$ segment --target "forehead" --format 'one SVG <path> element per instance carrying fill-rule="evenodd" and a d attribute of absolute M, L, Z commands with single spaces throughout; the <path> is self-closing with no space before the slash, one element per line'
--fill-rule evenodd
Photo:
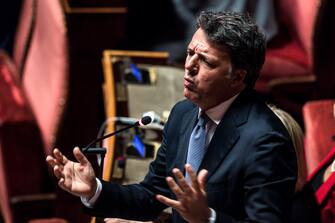
<path fill-rule="evenodd" d="M 189 47 L 189 49 L 193 50 L 197 53 L 204 53 L 215 56 L 220 57 L 225 57 L 229 56 L 227 49 L 223 46 L 221 46 L 208 40 L 208 39 L 205 33 L 202 29 L 198 29 L 194 34 L 190 43 L 188 47 Z"/>

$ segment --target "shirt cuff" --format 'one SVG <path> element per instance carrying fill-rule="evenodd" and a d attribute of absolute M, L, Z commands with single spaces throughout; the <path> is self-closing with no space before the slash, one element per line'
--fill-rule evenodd
<path fill-rule="evenodd" d="M 91 208 L 93 207 L 99 196 L 102 190 L 102 184 L 98 178 L 96 178 L 97 186 L 96 191 L 93 197 L 89 199 L 82 197 L 80 197 L 81 201 L 86 207 Z"/>
<path fill-rule="evenodd" d="M 208 219 L 208 223 L 215 223 L 216 219 L 216 213 L 214 209 L 210 208 L 211 214 L 209 218 Z"/>

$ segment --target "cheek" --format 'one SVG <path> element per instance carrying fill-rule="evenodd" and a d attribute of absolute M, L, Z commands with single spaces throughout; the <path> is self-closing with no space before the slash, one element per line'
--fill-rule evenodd
<path fill-rule="evenodd" d="M 207 71 L 204 71 L 200 70 L 198 74 L 196 80 L 197 81 L 199 85 L 206 85 L 211 84 L 211 83 L 213 79 L 213 75 L 211 75 L 211 73 Z"/>
<path fill-rule="evenodd" d="M 198 88 L 198 92 L 203 95 L 207 95 L 208 96 L 212 94 L 214 89 L 216 88 L 216 85 L 214 81 L 208 78 L 206 79 L 201 79 L 203 80 L 199 81 Z"/>
<path fill-rule="evenodd" d="M 224 76 L 223 71 L 219 71 L 217 70 L 213 72 L 207 70 L 205 71 L 199 72 L 199 73 L 196 80 L 198 89 L 205 93 L 215 94 L 221 90 L 221 91 L 229 87 L 229 79 Z"/>
<path fill-rule="evenodd" d="M 204 74 L 198 76 L 199 85 L 200 84 L 201 84 L 205 86 L 210 86 L 215 85 L 217 81 L 219 81 L 220 78 L 214 73 L 209 72 L 207 71 L 208 72 L 204 72 Z"/>
<path fill-rule="evenodd" d="M 212 94 L 218 96 L 224 92 L 225 91 L 229 90 L 231 88 L 230 85 L 230 81 L 227 79 L 223 78 L 219 78 L 217 79 L 213 79 L 209 80 L 206 82 L 207 90 Z"/>

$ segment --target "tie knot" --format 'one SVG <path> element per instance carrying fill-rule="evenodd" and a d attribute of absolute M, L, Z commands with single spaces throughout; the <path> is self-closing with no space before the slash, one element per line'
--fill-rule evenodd
<path fill-rule="evenodd" d="M 199 117 L 197 126 L 198 125 L 202 127 L 205 127 L 208 121 L 209 121 L 209 117 L 204 113 L 202 113 Z"/>

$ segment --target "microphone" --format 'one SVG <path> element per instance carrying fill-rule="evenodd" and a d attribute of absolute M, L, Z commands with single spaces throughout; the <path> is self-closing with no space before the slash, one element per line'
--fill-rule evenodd
<path fill-rule="evenodd" d="M 164 125 L 165 123 L 162 119 L 156 112 L 152 111 L 149 111 L 142 113 L 142 117 L 147 116 L 149 116 L 152 120 L 150 124 Z M 130 125 L 128 124 L 132 124 L 139 120 L 138 119 L 129 117 L 125 117 L 119 116 L 118 117 L 114 117 L 107 120 L 108 122 L 111 121 L 116 121 L 118 123 Z"/>
<path fill-rule="evenodd" d="M 161 118 L 158 114 L 153 111 L 149 111 L 142 114 L 144 115 L 141 116 L 145 117 L 143 116 L 148 116 L 152 119 L 152 123 L 154 123 L 164 125 L 164 123 L 161 119 Z"/>
<path fill-rule="evenodd" d="M 88 144 L 87 146 L 82 149 L 82 152 L 88 154 L 104 154 L 105 152 L 105 150 L 101 148 L 90 148 L 92 145 L 98 142 L 102 141 L 102 140 L 115 135 L 128 129 L 140 126 L 144 126 L 149 124 L 153 122 L 153 119 L 149 116 L 143 116 L 143 117 L 134 123 L 116 131 L 103 136 L 95 139 Z"/>

